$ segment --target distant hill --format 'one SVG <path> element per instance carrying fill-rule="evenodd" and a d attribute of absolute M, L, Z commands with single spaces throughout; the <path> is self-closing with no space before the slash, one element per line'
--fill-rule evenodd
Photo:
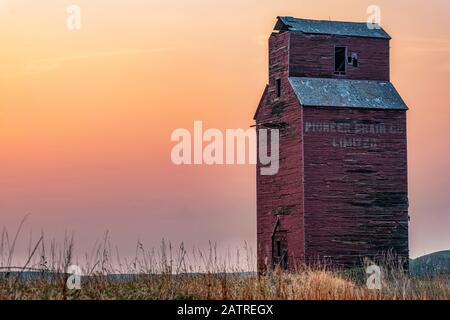
<path fill-rule="evenodd" d="M 419 276 L 431 276 L 441 274 L 450 274 L 450 250 L 433 253 L 420 257 L 410 261 L 410 270 L 412 275 Z"/>

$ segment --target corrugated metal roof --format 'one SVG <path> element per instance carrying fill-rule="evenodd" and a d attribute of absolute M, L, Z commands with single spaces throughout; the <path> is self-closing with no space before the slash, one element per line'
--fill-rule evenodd
<path fill-rule="evenodd" d="M 370 29 L 366 23 L 346 22 L 335 21 L 317 20 L 301 19 L 290 17 L 278 17 L 278 22 L 274 29 L 278 30 L 287 29 L 293 31 L 299 31 L 308 34 L 322 34 L 346 36 L 368 37 L 375 38 L 392 39 L 381 27 L 378 29 Z"/>
<path fill-rule="evenodd" d="M 392 83 L 383 81 L 355 80 L 340 79 L 320 78 L 301 78 L 291 77 L 289 80 L 300 102 L 303 106 L 330 107 L 347 107 L 356 108 L 379 109 L 408 110 L 407 106 L 398 93 Z"/>

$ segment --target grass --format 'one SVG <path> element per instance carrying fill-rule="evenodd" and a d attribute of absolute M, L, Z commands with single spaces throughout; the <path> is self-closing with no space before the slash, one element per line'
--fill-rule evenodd
<path fill-rule="evenodd" d="M 91 252 L 84 254 L 82 286 L 82 290 L 68 290 L 66 284 L 69 275 L 65 274 L 65 270 L 74 263 L 74 244 L 73 237 L 66 236 L 62 244 L 58 244 L 53 240 L 48 242 L 42 233 L 37 242 L 29 241 L 28 257 L 22 266 L 13 266 L 15 247 L 24 222 L 23 220 L 14 236 L 10 237 L 7 231 L 3 230 L 0 243 L 0 299 L 50 299 L 55 300 L 78 299 L 142 299 L 146 300 L 167 299 L 279 300 L 450 300 L 450 279 L 448 275 L 425 278 L 412 277 L 398 267 L 391 255 L 387 255 L 376 264 L 382 265 L 382 290 L 369 290 L 365 284 L 365 268 L 343 271 L 334 271 L 324 267 L 303 267 L 294 272 L 287 272 L 278 269 L 263 275 L 248 271 L 254 268 L 254 255 L 251 249 L 247 246 L 233 254 L 227 254 L 224 258 L 218 257 L 216 244 L 211 243 L 206 251 L 192 249 L 188 252 L 182 243 L 175 249 L 171 244 L 163 240 L 160 248 L 147 250 L 138 241 L 135 257 L 130 260 L 121 258 L 117 249 L 113 251 L 108 232 Z M 27 275 L 33 278 L 25 279 Z M 111 277 L 119 274 L 123 276 Z"/>
<path fill-rule="evenodd" d="M 0 281 L 0 299 L 55 299 L 59 300 L 72 299 L 141 299 L 148 300 L 165 299 L 174 300 L 185 299 L 262 300 L 312 300 L 416 300 L 443 299 L 448 300 L 450 296 L 450 283 L 447 277 L 428 279 L 411 279 L 405 276 L 400 276 L 400 280 L 384 282 L 382 290 L 378 291 L 369 290 L 364 286 L 337 273 L 313 270 L 306 270 L 296 273 L 290 273 L 278 271 L 261 276 L 241 276 L 234 274 L 215 273 L 198 275 L 141 275 L 132 280 L 114 280 L 99 276 L 93 276 L 82 279 L 82 290 L 67 291 L 65 284 L 66 277 L 60 276 L 51 281 L 47 280 L 19 281 L 12 279 L 4 279 Z"/>

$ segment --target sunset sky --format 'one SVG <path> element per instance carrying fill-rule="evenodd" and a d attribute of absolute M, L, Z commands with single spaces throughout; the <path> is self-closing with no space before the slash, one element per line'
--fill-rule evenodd
<path fill-rule="evenodd" d="M 410 207 L 411 223 L 410 245 L 412 257 L 450 248 L 450 88 L 450 1 L 324 0 L 70 0 L 0 0 L 0 226 L 13 232 L 23 217 L 28 214 L 24 238 L 32 231 L 34 240 L 43 229 L 47 237 L 61 239 L 66 231 L 74 233 L 78 250 L 89 250 L 107 229 L 124 255 L 133 253 L 138 239 L 148 247 L 157 245 L 163 237 L 175 243 L 183 241 L 192 246 L 204 246 L 210 239 L 223 247 L 241 247 L 246 240 L 254 248 L 256 241 L 256 174 L 253 166 L 175 166 L 170 159 L 172 131 L 178 128 L 192 129 L 194 120 L 201 120 L 207 128 L 247 128 L 253 124 L 252 118 L 267 80 L 267 40 L 279 15 L 316 19 L 327 19 L 366 22 L 366 8 L 373 3 L 382 9 L 381 25 L 392 36 L 391 69 L 392 81 L 410 108 L 408 115 Z M 75 3 L 81 7 L 81 30 L 69 31 L 66 27 L 66 7 Z"/>

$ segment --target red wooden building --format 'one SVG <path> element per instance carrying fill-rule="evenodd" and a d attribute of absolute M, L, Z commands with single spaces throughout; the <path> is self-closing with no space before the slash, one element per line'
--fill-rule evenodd
<path fill-rule="evenodd" d="M 372 29 L 363 23 L 306 20 L 280 16 L 269 40 L 269 80 L 255 115 L 257 128 L 278 128 L 280 132 L 280 168 L 278 174 L 271 176 L 262 176 L 258 164 L 257 187 L 257 224 L 258 266 L 261 271 L 276 264 L 292 269 L 303 263 L 330 262 L 335 266 L 351 266 L 360 263 L 365 258 L 392 251 L 400 257 L 408 259 L 408 210 L 406 105 L 390 81 L 390 37 L 382 28 Z"/>

